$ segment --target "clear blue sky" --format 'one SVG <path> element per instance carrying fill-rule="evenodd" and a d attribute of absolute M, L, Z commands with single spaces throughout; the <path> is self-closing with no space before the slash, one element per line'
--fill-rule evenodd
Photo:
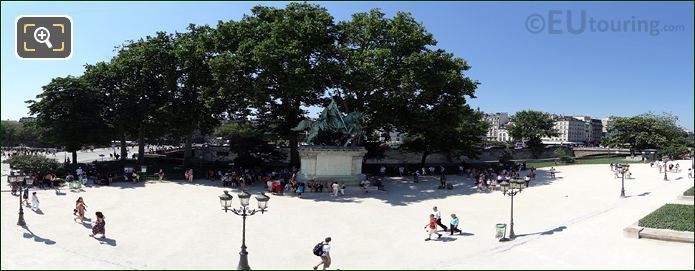
<path fill-rule="evenodd" d="M 438 46 L 468 61 L 473 69 L 466 75 L 481 82 L 477 97 L 469 103 L 487 112 L 514 112 L 525 109 L 533 109 L 568 115 L 590 115 L 596 117 L 615 115 L 626 116 L 647 112 L 669 112 L 679 117 L 681 125 L 692 130 L 694 110 L 693 2 L 581 3 L 553 3 L 381 2 L 317 2 L 327 8 L 337 21 L 349 19 L 351 14 L 380 7 L 390 17 L 398 11 L 411 12 L 439 42 Z M 160 31 L 183 31 L 189 23 L 214 25 L 220 20 L 238 20 L 255 5 L 285 6 L 285 2 L 102 2 L 2 2 L 1 17 L 2 70 L 1 68 L 1 119 L 17 119 L 28 114 L 24 101 L 34 98 L 53 77 L 82 74 L 84 64 L 111 59 L 114 47 L 126 40 L 139 38 Z M 14 22 L 17 15 L 66 14 L 74 19 L 74 51 L 72 59 L 65 61 L 20 61 L 14 55 Z M 665 25 L 675 31 L 663 31 L 656 35 L 634 30 L 628 24 L 624 30 L 605 30 L 609 22 L 640 21 L 658 21 L 660 27 Z M 586 12 L 586 31 L 576 34 L 568 33 L 565 23 L 568 9 L 573 16 L 576 30 L 582 10 Z M 528 27 L 544 26 L 531 14 L 539 14 L 546 24 L 540 33 L 531 33 Z M 554 30 L 560 29 L 564 33 L 551 35 L 547 29 L 552 24 Z M 589 25 L 589 19 L 594 19 L 594 25 Z M 561 21 L 550 24 L 551 19 Z"/>

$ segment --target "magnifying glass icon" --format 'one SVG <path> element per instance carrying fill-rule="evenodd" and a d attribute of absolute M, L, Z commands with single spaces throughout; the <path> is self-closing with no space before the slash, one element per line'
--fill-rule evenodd
<path fill-rule="evenodd" d="M 46 44 L 48 48 L 52 48 L 52 44 L 50 42 L 50 33 L 48 29 L 44 27 L 38 27 L 34 32 L 34 38 L 38 43 L 42 43 Z"/>

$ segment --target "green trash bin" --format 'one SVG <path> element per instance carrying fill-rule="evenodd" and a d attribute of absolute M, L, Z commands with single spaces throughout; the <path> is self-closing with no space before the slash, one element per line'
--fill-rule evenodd
<path fill-rule="evenodd" d="M 496 234 L 495 238 L 504 238 L 506 235 L 506 230 L 507 224 L 498 223 L 500 224 L 496 224 Z"/>

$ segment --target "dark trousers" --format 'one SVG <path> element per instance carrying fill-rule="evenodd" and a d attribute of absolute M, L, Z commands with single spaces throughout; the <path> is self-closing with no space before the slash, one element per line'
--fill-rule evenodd
<path fill-rule="evenodd" d="M 455 232 L 463 233 L 462 232 L 462 231 L 456 227 L 458 226 L 456 225 L 450 224 L 450 232 L 452 236 Z"/>
<path fill-rule="evenodd" d="M 441 219 L 442 218 L 438 218 L 436 221 L 437 225 L 443 228 L 445 232 L 446 231 L 449 229 L 444 225 L 442 224 Z"/>

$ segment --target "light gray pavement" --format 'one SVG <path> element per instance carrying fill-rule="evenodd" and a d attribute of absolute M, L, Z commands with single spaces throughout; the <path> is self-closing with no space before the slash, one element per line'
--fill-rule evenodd
<path fill-rule="evenodd" d="M 449 175 L 449 181 L 457 184 L 453 191 L 434 190 L 439 181 L 433 179 L 413 185 L 395 180 L 387 183 L 388 192 L 370 192 L 367 196 L 353 188 L 345 197 L 334 198 L 326 194 L 307 193 L 304 199 L 291 196 L 271 196 L 269 212 L 249 217 L 247 221 L 247 242 L 250 266 L 255 269 L 309 269 L 320 260 L 310 252 L 314 245 L 326 236 L 332 236 L 333 269 L 606 269 L 694 269 L 693 244 L 626 238 L 621 230 L 667 202 L 678 202 L 677 195 L 693 185 L 693 181 L 685 175 L 691 161 L 680 161 L 683 172 L 669 174 L 671 181 L 663 181 L 663 175 L 647 164 L 632 164 L 633 180 L 626 180 L 626 199 L 620 199 L 620 181 L 613 178 L 608 165 L 580 165 L 557 167 L 559 171 L 557 180 L 549 180 L 542 169 L 537 181 L 515 197 L 515 233 L 522 236 L 511 242 L 501 243 L 494 238 L 495 223 L 509 223 L 509 199 L 498 191 L 491 193 L 475 193 L 471 180 Z M 43 215 L 25 208 L 25 216 L 30 232 L 17 226 L 17 199 L 8 192 L 0 193 L 2 204 L 0 269 L 230 269 L 236 267 L 241 239 L 241 218 L 221 210 L 218 198 L 223 189 L 213 182 L 198 179 L 193 185 L 182 181 L 136 185 L 120 183 L 111 187 L 87 188 L 85 192 L 76 193 L 63 190 L 61 195 L 52 190 L 38 190 Z M 466 236 L 448 236 L 442 241 L 424 242 L 426 218 L 435 204 L 443 211 L 445 225 L 449 222 L 448 215 L 453 212 L 459 215 Z M 94 211 L 103 211 L 106 217 L 107 241 L 101 242 L 89 237 L 90 229 L 73 221 L 72 210 L 78 196 L 84 197 L 88 207 L 88 217 L 94 218 Z M 3 177 L 3 191 L 9 190 Z"/>

